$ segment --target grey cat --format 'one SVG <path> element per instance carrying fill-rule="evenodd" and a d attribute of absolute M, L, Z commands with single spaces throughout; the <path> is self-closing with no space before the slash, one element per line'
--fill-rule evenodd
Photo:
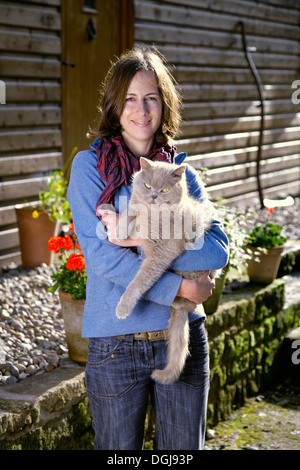
<path fill-rule="evenodd" d="M 128 286 L 118 304 L 116 311 L 118 318 L 123 319 L 130 315 L 137 301 L 162 275 L 170 266 L 173 260 L 197 242 L 197 246 L 203 242 L 204 235 L 211 225 L 212 213 L 210 202 L 200 202 L 188 195 L 187 185 L 185 175 L 185 165 L 179 165 L 162 162 L 153 162 L 141 157 L 141 170 L 133 175 L 132 193 L 127 210 L 120 215 L 118 226 L 118 239 L 125 239 L 129 236 L 140 239 L 145 258 L 138 273 Z M 188 313 L 195 309 L 196 304 L 182 297 L 176 297 L 172 304 L 168 333 L 168 356 L 166 368 L 162 370 L 155 370 L 152 374 L 152 378 L 163 383 L 171 383 L 178 378 L 184 366 L 188 352 L 189 336 Z M 175 271 L 183 277 L 191 279 L 200 275 L 204 271 Z M 216 272 L 211 272 L 210 276 L 215 277 Z"/>

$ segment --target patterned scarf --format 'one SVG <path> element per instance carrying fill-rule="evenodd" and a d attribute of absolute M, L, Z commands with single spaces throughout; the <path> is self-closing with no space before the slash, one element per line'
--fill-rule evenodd
<path fill-rule="evenodd" d="M 101 180 L 107 183 L 97 202 L 96 210 L 102 204 L 113 204 L 116 191 L 123 183 L 127 186 L 131 183 L 131 177 L 133 173 L 140 170 L 140 162 L 126 146 L 121 136 L 102 138 L 96 150 L 97 160 L 97 169 Z M 174 162 L 176 147 L 166 145 L 162 147 L 157 144 L 155 144 L 148 154 L 143 156 L 154 161 L 166 161 L 172 163 Z"/>

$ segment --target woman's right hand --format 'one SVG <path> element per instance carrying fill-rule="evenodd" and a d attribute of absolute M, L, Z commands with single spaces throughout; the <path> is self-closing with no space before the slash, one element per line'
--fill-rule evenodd
<path fill-rule="evenodd" d="M 185 298 L 197 304 L 202 304 L 207 298 L 211 296 L 213 288 L 215 287 L 215 282 L 209 277 L 210 271 L 208 270 L 203 272 L 201 275 L 194 279 L 187 279 L 183 278 L 179 289 L 177 295 Z"/>
<path fill-rule="evenodd" d="M 101 216 L 102 220 L 101 220 L 107 231 L 107 237 L 110 242 L 116 245 L 124 247 L 134 247 L 141 246 L 141 243 L 139 239 L 132 239 L 129 237 L 124 240 L 119 240 L 117 237 L 117 232 L 119 220 L 119 215 L 115 212 L 105 209 L 107 210 L 98 210 L 97 213 Z"/>

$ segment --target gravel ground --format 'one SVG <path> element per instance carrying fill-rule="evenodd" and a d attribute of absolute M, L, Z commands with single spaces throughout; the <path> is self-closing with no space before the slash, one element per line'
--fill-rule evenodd
<path fill-rule="evenodd" d="M 286 382 L 273 388 L 262 395 L 259 395 L 248 400 L 246 404 L 237 410 L 224 422 L 219 423 L 214 429 L 207 430 L 205 450 L 300 450 L 300 385 L 286 381 Z"/>
<path fill-rule="evenodd" d="M 43 265 L 35 269 L 14 269 L 2 270 L 0 282 L 0 384 L 19 382 L 32 375 L 48 372 L 59 366 L 60 358 L 68 356 L 63 320 L 60 314 L 60 304 L 58 295 L 48 291 L 48 287 L 52 284 L 51 277 L 55 267 Z"/>
<path fill-rule="evenodd" d="M 257 216 L 253 218 L 253 224 L 263 224 L 269 222 L 279 225 L 283 227 L 282 234 L 288 237 L 289 239 L 298 240 L 300 239 L 300 197 L 294 197 L 294 203 L 292 206 L 284 207 L 276 207 L 271 215 L 268 210 L 254 207 Z"/>

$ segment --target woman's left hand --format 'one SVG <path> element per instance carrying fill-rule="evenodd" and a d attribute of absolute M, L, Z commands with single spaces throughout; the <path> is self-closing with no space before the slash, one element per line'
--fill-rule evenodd
<path fill-rule="evenodd" d="M 187 279 L 183 278 L 179 289 L 177 295 L 185 298 L 197 304 L 202 304 L 206 299 L 212 295 L 212 290 L 215 286 L 215 281 L 210 278 L 210 271 L 206 270 L 201 273 L 197 278 L 193 279 Z"/>

